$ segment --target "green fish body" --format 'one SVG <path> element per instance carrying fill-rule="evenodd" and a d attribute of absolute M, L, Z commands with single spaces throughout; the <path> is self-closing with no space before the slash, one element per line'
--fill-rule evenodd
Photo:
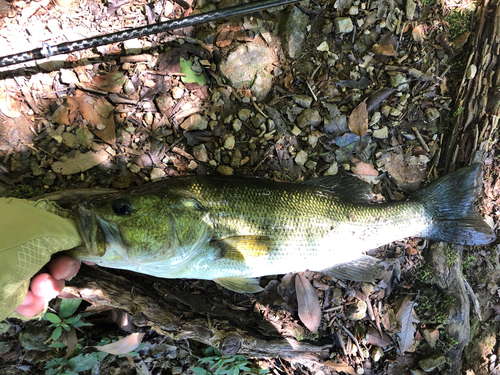
<path fill-rule="evenodd" d="M 403 201 L 378 204 L 370 203 L 360 181 L 332 176 L 314 179 L 306 183 L 281 183 L 254 177 L 195 176 L 181 177 L 147 184 L 124 193 L 105 195 L 80 204 L 75 209 L 79 229 L 87 247 L 72 251 L 74 256 L 107 267 L 125 269 L 165 278 L 191 278 L 213 280 L 230 289 L 240 292 L 257 292 L 261 289 L 254 277 L 309 270 L 316 271 L 329 270 L 338 275 L 357 280 L 373 279 L 370 270 L 376 263 L 376 259 L 363 255 L 363 252 L 399 239 L 416 236 L 461 244 L 477 245 L 491 242 L 496 236 L 475 209 L 474 203 L 480 180 L 481 166 L 473 166 L 455 172 L 437 181 Z"/>

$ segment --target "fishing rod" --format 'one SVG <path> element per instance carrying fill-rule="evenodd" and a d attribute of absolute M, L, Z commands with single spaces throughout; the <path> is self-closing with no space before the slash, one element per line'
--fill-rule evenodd
<path fill-rule="evenodd" d="M 87 38 L 71 42 L 65 42 L 52 46 L 47 43 L 43 43 L 43 47 L 29 51 L 9 55 L 0 58 L 0 67 L 2 67 L 68 53 L 96 47 L 154 34 L 197 25 L 222 19 L 228 17 L 233 17 L 264 10 L 274 7 L 286 5 L 298 2 L 301 0 L 263 0 L 256 2 L 238 5 L 182 18 L 153 24 L 99 36 Z"/>

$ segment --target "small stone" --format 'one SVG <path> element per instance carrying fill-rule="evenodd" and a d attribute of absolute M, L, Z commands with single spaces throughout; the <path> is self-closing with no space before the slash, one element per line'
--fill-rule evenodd
<path fill-rule="evenodd" d="M 238 111 L 238 117 L 242 122 L 246 121 L 250 117 L 252 112 L 248 109 L 244 108 Z"/>
<path fill-rule="evenodd" d="M 233 168 L 230 167 L 225 165 L 219 165 L 221 166 L 217 167 L 217 171 L 219 174 L 226 175 L 233 175 L 234 171 Z"/>
<path fill-rule="evenodd" d="M 297 119 L 297 126 L 302 129 L 303 128 L 307 126 L 311 126 L 314 127 L 320 124 L 322 120 L 322 119 L 317 110 L 309 109 L 305 109 L 302 113 Z"/>
<path fill-rule="evenodd" d="M 440 356 L 427 358 L 419 361 L 419 364 L 420 368 L 426 372 L 430 372 L 432 371 L 439 366 L 444 364 L 445 362 L 446 364 L 446 360 L 445 356 Z"/>
<path fill-rule="evenodd" d="M 163 169 L 159 168 L 153 168 L 151 172 L 150 173 L 150 179 L 153 181 L 158 180 L 164 177 L 165 175 L 165 173 Z"/>
<path fill-rule="evenodd" d="M 378 362 L 383 355 L 383 350 L 382 348 L 377 346 L 373 346 L 371 351 L 370 356 L 374 362 Z"/>
<path fill-rule="evenodd" d="M 369 296 L 372 294 L 375 288 L 371 283 L 364 282 L 361 287 L 361 289 L 364 295 L 368 297 Z"/>
<path fill-rule="evenodd" d="M 228 150 L 232 150 L 234 148 L 235 144 L 235 137 L 232 135 L 231 135 L 227 137 L 224 144 L 224 148 Z"/>
<path fill-rule="evenodd" d="M 192 152 L 195 159 L 201 162 L 206 163 L 208 160 L 208 154 L 206 148 L 204 144 L 200 144 L 200 145 L 193 147 Z"/>
<path fill-rule="evenodd" d="M 359 10 L 358 9 L 356 6 L 351 6 L 348 13 L 350 14 L 348 15 L 354 16 L 358 15 Z"/>
<path fill-rule="evenodd" d="M 374 130 L 372 135 L 374 138 L 381 139 L 387 139 L 388 137 L 388 128 L 385 126 L 380 129 Z"/>
<path fill-rule="evenodd" d="M 389 115 L 392 108 L 392 107 L 386 104 L 383 104 L 381 108 L 381 112 L 384 116 L 388 116 Z"/>
<path fill-rule="evenodd" d="M 131 164 L 129 167 L 130 172 L 134 173 L 135 174 L 139 173 L 141 170 L 141 169 L 138 165 L 134 164 Z"/>
<path fill-rule="evenodd" d="M 181 88 L 177 86 L 172 89 L 172 97 L 177 100 L 182 98 L 184 93 L 184 90 Z"/>
<path fill-rule="evenodd" d="M 353 25 L 352 21 L 350 17 L 338 17 L 334 19 L 334 23 L 335 29 L 337 33 L 348 33 L 353 31 Z"/>
<path fill-rule="evenodd" d="M 308 156 L 306 152 L 302 150 L 296 154 L 295 159 L 294 159 L 296 163 L 302 166 L 307 162 Z"/>
<path fill-rule="evenodd" d="M 305 162 L 305 167 L 310 170 L 315 170 L 316 166 L 317 166 L 317 162 L 310 160 L 309 161 L 308 160 L 306 164 Z"/>
<path fill-rule="evenodd" d="M 79 82 L 77 75 L 72 71 L 68 69 L 62 69 L 60 70 L 61 76 L 61 82 L 65 84 L 75 84 Z"/>
<path fill-rule="evenodd" d="M 254 117 L 253 117 L 251 121 L 253 125 L 255 128 L 259 128 L 265 121 L 265 117 L 259 113 Z"/>
<path fill-rule="evenodd" d="M 319 139 L 318 136 L 314 135 L 310 134 L 312 135 L 309 135 L 308 140 L 309 145 L 313 148 L 316 147 L 317 144 Z"/>
<path fill-rule="evenodd" d="M 202 130 L 206 130 L 208 125 L 208 118 L 199 114 L 194 114 L 189 117 L 181 124 L 181 128 L 187 131 Z"/>
<path fill-rule="evenodd" d="M 297 136 L 301 133 L 301 129 L 299 129 L 295 124 L 292 130 L 292 135 L 293 133 L 296 137 Z"/>
<path fill-rule="evenodd" d="M 366 316 L 367 306 L 366 302 L 359 300 L 357 300 L 355 304 L 350 305 L 348 308 L 348 318 L 355 321 L 363 319 Z"/>
<path fill-rule="evenodd" d="M 402 111 L 398 108 L 392 107 L 390 110 L 389 114 L 392 116 L 397 117 L 401 115 Z"/>
<path fill-rule="evenodd" d="M 62 135 L 62 142 L 66 145 L 72 149 L 77 142 L 77 138 L 73 133 L 69 132 L 64 132 Z"/>
<path fill-rule="evenodd" d="M 303 108 L 310 108 L 311 104 L 312 104 L 313 98 L 307 95 L 296 95 L 293 97 L 293 101 L 298 105 Z"/>
<path fill-rule="evenodd" d="M 434 107 L 430 107 L 425 110 L 425 112 L 426 116 L 429 122 L 433 122 L 437 120 L 440 116 L 440 114 L 438 110 Z"/>
<path fill-rule="evenodd" d="M 166 94 L 162 94 L 155 99 L 155 101 L 157 105 L 159 110 L 163 113 L 167 112 L 167 110 L 168 110 L 174 106 L 174 101 L 170 95 Z"/>
<path fill-rule="evenodd" d="M 137 54 L 141 53 L 142 49 L 142 43 L 137 39 L 131 39 L 123 42 L 123 46 L 126 54 L 128 55 L 133 54 Z"/>
<path fill-rule="evenodd" d="M 240 167 L 241 165 L 242 159 L 242 155 L 239 149 L 234 149 L 232 155 L 230 165 L 231 163 L 231 167 L 236 169 Z"/>
<path fill-rule="evenodd" d="M 403 84 L 408 82 L 406 75 L 400 72 L 394 72 L 396 73 L 390 75 L 390 80 L 392 87 L 397 88 L 398 87 L 398 88 L 400 92 L 403 89 L 399 87 L 398 86 L 404 85 Z"/>
<path fill-rule="evenodd" d="M 97 124 L 97 127 L 96 125 L 97 130 L 102 130 L 106 129 L 106 126 L 105 125 L 101 123 L 102 124 Z"/>
<path fill-rule="evenodd" d="M 240 131 L 242 126 L 242 122 L 238 119 L 235 119 L 232 124 L 233 130 L 236 132 Z"/>
<path fill-rule="evenodd" d="M 416 3 L 412 0 L 407 0 L 406 3 L 406 18 L 410 21 L 412 21 L 414 17 L 416 7 Z"/>
<path fill-rule="evenodd" d="M 43 181 L 45 185 L 52 186 L 54 183 L 57 177 L 55 173 L 51 171 L 48 171 L 45 176 L 44 175 Z"/>
<path fill-rule="evenodd" d="M 324 175 L 336 175 L 338 172 L 338 166 L 337 162 L 333 162 L 327 170 L 328 171 L 325 171 Z"/>
<path fill-rule="evenodd" d="M 198 165 L 199 164 L 195 162 L 197 161 L 191 160 L 188 165 L 188 170 L 193 171 L 197 169 Z"/>

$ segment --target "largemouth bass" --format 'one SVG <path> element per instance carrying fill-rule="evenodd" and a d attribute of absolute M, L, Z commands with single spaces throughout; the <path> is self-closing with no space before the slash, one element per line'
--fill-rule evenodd
<path fill-rule="evenodd" d="M 321 177 L 304 183 L 281 183 L 254 177 L 199 176 L 181 177 L 150 183 L 123 193 L 105 195 L 77 205 L 75 209 L 79 230 L 86 246 L 71 252 L 73 256 L 107 267 L 130 270 L 164 278 L 189 278 L 213 280 L 227 288 L 239 292 L 256 292 L 262 290 L 255 277 L 308 270 L 317 271 L 326 270 L 353 280 L 373 279 L 370 270 L 376 263 L 375 258 L 365 256 L 364 252 L 396 240 L 414 236 L 467 245 L 487 244 L 495 239 L 494 233 L 476 210 L 474 203 L 481 180 L 481 165 L 475 165 L 447 175 L 403 201 L 378 204 L 369 203 L 363 183 L 356 178 L 346 180 L 338 176 Z"/>

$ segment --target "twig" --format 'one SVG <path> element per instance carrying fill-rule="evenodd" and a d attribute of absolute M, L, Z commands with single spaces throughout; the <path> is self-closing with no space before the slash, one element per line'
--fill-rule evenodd
<path fill-rule="evenodd" d="M 417 138 L 427 153 L 430 153 L 430 150 L 420 133 L 416 127 L 412 127 L 412 129 L 414 132 Z"/>
<path fill-rule="evenodd" d="M 360 356 L 363 361 L 365 359 L 358 341 L 354 336 L 346 327 L 342 325 L 343 330 L 344 330 L 353 341 L 355 344 L 358 350 Z"/>

